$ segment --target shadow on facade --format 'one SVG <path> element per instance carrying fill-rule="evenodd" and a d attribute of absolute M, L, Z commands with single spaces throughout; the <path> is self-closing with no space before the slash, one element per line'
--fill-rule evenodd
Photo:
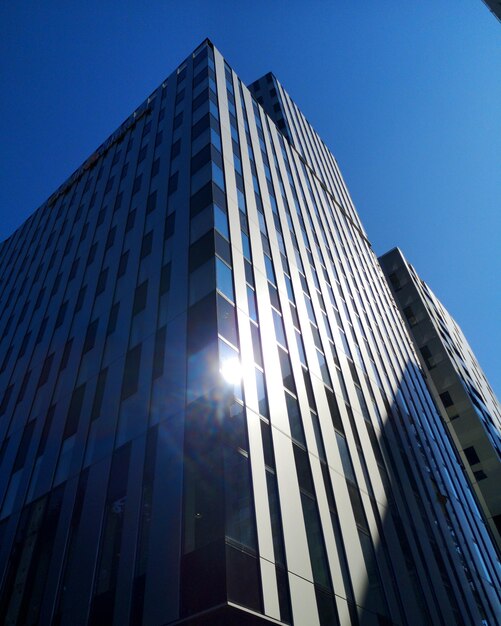
<path fill-rule="evenodd" d="M 377 436 L 369 421 L 359 414 L 356 419 L 359 433 L 354 436 L 365 484 L 369 486 L 368 493 L 361 493 L 347 481 L 362 548 L 366 570 L 359 588 L 358 616 L 360 624 L 424 624 L 493 625 L 499 618 L 501 582 L 496 565 L 496 555 L 489 534 L 471 494 L 461 462 L 430 396 L 415 377 L 420 374 L 412 365 L 408 365 L 400 381 L 400 389 L 392 406 L 385 403 L 388 418 Z M 364 458 L 362 439 L 363 421 L 371 443 L 378 471 L 374 472 L 369 460 Z M 377 515 L 380 487 L 384 487 L 384 515 Z M 376 527 L 378 538 L 373 551 L 368 538 L 369 530 Z M 412 396 L 402 393 L 402 387 L 414 389 Z M 361 508 L 360 493 L 365 505 L 365 515 Z M 354 417 L 351 413 L 350 422 L 354 433 Z"/>

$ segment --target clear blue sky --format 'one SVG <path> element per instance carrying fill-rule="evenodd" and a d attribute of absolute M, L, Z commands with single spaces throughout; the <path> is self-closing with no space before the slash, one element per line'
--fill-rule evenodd
<path fill-rule="evenodd" d="M 501 26 L 480 0 L 423 0 L 417 3 L 394 0 L 339 0 L 165 1 L 132 2 L 128 1 L 42 2 L 19 0 L 0 4 L 0 241 L 10 234 L 207 35 L 211 38 L 243 80 L 249 82 L 272 69 L 336 156 L 377 255 L 397 244 L 463 328 L 497 395 L 501 396 L 499 357 L 501 340 Z"/>

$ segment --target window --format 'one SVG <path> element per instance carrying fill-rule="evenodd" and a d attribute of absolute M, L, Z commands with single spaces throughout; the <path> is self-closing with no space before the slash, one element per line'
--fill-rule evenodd
<path fill-rule="evenodd" d="M 129 255 L 129 251 L 127 250 L 122 254 L 120 259 L 118 268 L 117 277 L 118 278 L 122 277 L 125 273 L 127 268 L 127 264 Z"/>
<path fill-rule="evenodd" d="M 25 374 L 22 381 L 17 399 L 16 403 L 20 403 L 24 398 L 27 387 L 31 376 L 31 371 L 33 370 L 28 370 Z"/>
<path fill-rule="evenodd" d="M 486 473 L 482 470 L 479 470 L 474 472 L 474 475 L 477 481 L 480 481 L 486 479 L 487 477 Z"/>
<path fill-rule="evenodd" d="M 98 324 L 99 320 L 97 319 L 92 322 L 88 326 L 84 343 L 83 350 L 83 355 L 94 347 L 97 333 Z"/>
<path fill-rule="evenodd" d="M 280 348 L 278 349 L 279 355 L 282 375 L 284 387 L 295 393 L 295 386 L 289 356 L 283 349 Z"/>
<path fill-rule="evenodd" d="M 73 261 L 68 279 L 68 282 L 74 279 L 76 275 L 78 267 L 79 262 L 79 258 L 78 258 Z"/>
<path fill-rule="evenodd" d="M 143 237 L 140 256 L 140 259 L 143 259 L 151 253 L 152 249 L 153 235 L 153 231 L 151 231 L 146 234 Z"/>
<path fill-rule="evenodd" d="M 154 192 L 150 193 L 150 194 L 147 201 L 147 213 L 150 213 L 154 211 L 156 207 L 157 201 L 157 191 L 155 190 Z"/>
<path fill-rule="evenodd" d="M 121 207 L 123 196 L 123 192 L 120 192 L 116 197 L 114 208 L 114 212 L 115 212 Z"/>
<path fill-rule="evenodd" d="M 25 426 L 21 440 L 18 449 L 13 468 L 12 469 L 12 474 L 23 468 L 25 463 L 31 441 L 32 436 L 35 424 L 35 420 L 33 420 Z"/>
<path fill-rule="evenodd" d="M 175 130 L 181 126 L 183 121 L 183 113 L 181 112 L 174 118 L 173 125 L 173 130 Z"/>
<path fill-rule="evenodd" d="M 337 431 L 335 433 L 342 464 L 344 473 L 346 478 L 354 483 L 356 482 L 356 479 L 352 463 L 350 454 L 346 440 L 345 436 Z"/>
<path fill-rule="evenodd" d="M 168 215 L 165 221 L 164 240 L 166 240 L 170 238 L 174 233 L 175 223 L 175 213 L 170 213 L 172 214 Z"/>
<path fill-rule="evenodd" d="M 454 403 L 450 394 L 448 391 L 446 391 L 442 393 L 441 392 L 440 397 L 445 408 L 447 408 L 453 405 Z"/>
<path fill-rule="evenodd" d="M 78 295 L 76 304 L 75 309 L 75 313 L 79 312 L 82 308 L 85 297 L 87 287 L 85 284 L 80 290 Z"/>
<path fill-rule="evenodd" d="M 114 226 L 108 233 L 107 239 L 106 241 L 105 250 L 107 250 L 113 246 L 115 238 L 116 230 L 116 226 Z"/>
<path fill-rule="evenodd" d="M 139 344 L 128 351 L 125 362 L 122 386 L 121 399 L 124 400 L 137 392 L 138 387 L 141 353 L 141 344 Z"/>
<path fill-rule="evenodd" d="M 145 309 L 146 305 L 147 297 L 148 282 L 147 280 L 142 283 L 136 288 L 135 293 L 133 307 L 133 317 L 139 313 Z"/>
<path fill-rule="evenodd" d="M 43 386 L 47 382 L 50 372 L 54 356 L 54 352 L 45 359 L 40 376 L 38 383 L 38 387 Z"/>
<path fill-rule="evenodd" d="M 470 465 L 476 465 L 476 464 L 480 463 L 480 459 L 474 447 L 472 446 L 465 448 L 463 451 Z"/>
<path fill-rule="evenodd" d="M 229 234 L 228 219 L 226 214 L 221 208 L 214 204 L 214 225 L 215 229 L 219 231 L 226 239 L 229 239 Z"/>
<path fill-rule="evenodd" d="M 4 414 L 6 410 L 10 400 L 10 398 L 12 394 L 14 386 L 12 383 L 5 391 L 0 404 L 0 415 Z"/>
<path fill-rule="evenodd" d="M 139 174 L 135 179 L 133 184 L 132 193 L 133 194 L 137 193 L 140 190 L 142 181 L 142 174 Z"/>
<path fill-rule="evenodd" d="M 158 174 L 160 165 L 160 158 L 158 158 L 153 161 L 151 175 L 152 178 L 156 176 Z"/>
<path fill-rule="evenodd" d="M 76 433 L 77 430 L 83 403 L 85 391 L 85 383 L 76 388 L 73 392 L 67 416 L 63 435 L 63 439 L 66 439 Z"/>
<path fill-rule="evenodd" d="M 110 192 L 113 186 L 114 181 L 114 177 L 113 176 L 108 179 L 104 192 L 104 194 L 106 194 Z"/>
<path fill-rule="evenodd" d="M 234 300 L 234 296 L 232 276 L 232 271 L 223 261 L 216 257 L 216 281 L 217 289 L 233 302 Z"/>
<path fill-rule="evenodd" d="M 36 340 L 36 344 L 40 343 L 42 341 L 45 331 L 48 321 L 48 317 L 46 317 L 42 320 Z"/>
<path fill-rule="evenodd" d="M 285 347 L 287 346 L 285 336 L 285 332 L 282 317 L 275 309 L 272 309 L 276 339 L 278 343 Z"/>
<path fill-rule="evenodd" d="M 171 267 L 171 263 L 169 262 L 162 267 L 160 281 L 160 296 L 161 296 L 168 292 L 170 288 Z"/>
<path fill-rule="evenodd" d="M 113 304 L 110 312 L 107 329 L 107 336 L 112 334 L 115 330 L 118 317 L 119 307 L 119 301 Z"/>
<path fill-rule="evenodd" d="M 176 171 L 176 172 L 171 175 L 169 179 L 168 188 L 168 195 L 171 195 L 177 190 L 178 186 L 178 180 L 179 172 Z"/>
<path fill-rule="evenodd" d="M 99 211 L 96 226 L 101 226 L 104 222 L 106 212 L 106 208 L 103 208 Z M 82 242 L 85 238 L 88 230 L 89 224 L 89 222 L 86 222 L 82 231 L 81 240 Z"/>
<path fill-rule="evenodd" d="M 129 232 L 134 226 L 137 211 L 138 210 L 134 209 L 129 212 L 127 219 L 125 230 L 125 232 Z"/>
<path fill-rule="evenodd" d="M 306 446 L 304 431 L 299 406 L 297 399 L 285 391 L 285 396 L 288 416 L 292 439 L 304 446 Z"/>
<path fill-rule="evenodd" d="M 181 145 L 181 140 L 179 139 L 172 144 L 171 153 L 171 160 L 172 160 L 177 157 L 180 153 Z"/>
<path fill-rule="evenodd" d="M 108 268 L 105 268 L 105 269 L 101 271 L 98 280 L 96 288 L 96 297 L 102 293 L 105 289 L 107 280 L 108 272 Z"/>
<path fill-rule="evenodd" d="M 34 310 L 37 310 L 41 305 L 45 292 L 45 288 L 42 288 L 38 294 L 35 304 Z"/>
<path fill-rule="evenodd" d="M 411 306 L 406 306 L 403 310 L 405 316 L 410 326 L 414 326 L 417 322 L 414 311 L 413 310 Z"/>
<path fill-rule="evenodd" d="M 104 368 L 99 374 L 97 382 L 91 413 L 91 421 L 92 421 L 98 418 L 100 414 L 104 395 L 107 373 L 109 368 Z"/>
<path fill-rule="evenodd" d="M 153 365 L 152 376 L 153 380 L 160 377 L 164 373 L 165 342 L 166 344 L 166 325 L 157 330 L 155 337 L 155 345 L 154 350 Z"/>
<path fill-rule="evenodd" d="M 229 342 L 238 347 L 238 338 L 235 307 L 224 298 L 219 295 L 217 297 L 217 310 L 218 330 L 219 334 L 229 341 Z"/>
<path fill-rule="evenodd" d="M 255 367 L 255 373 L 257 390 L 258 400 L 259 413 L 265 417 L 268 417 L 269 413 L 267 395 L 265 381 L 264 373 L 259 369 Z"/>
<path fill-rule="evenodd" d="M 6 352 L 0 368 L 0 373 L 4 372 L 6 368 L 11 355 L 13 351 L 13 348 L 11 344 Z"/>
<path fill-rule="evenodd" d="M 87 266 L 91 265 L 94 260 L 96 254 L 97 248 L 97 242 L 96 242 L 94 243 L 93 243 L 90 249 L 89 254 L 87 260 Z"/>
<path fill-rule="evenodd" d="M 66 342 L 61 360 L 60 367 L 60 371 L 62 371 L 66 368 L 68 363 L 73 341 L 73 337 Z"/>

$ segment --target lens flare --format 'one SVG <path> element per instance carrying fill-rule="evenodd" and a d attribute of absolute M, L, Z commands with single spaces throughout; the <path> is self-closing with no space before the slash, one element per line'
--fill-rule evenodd
<path fill-rule="evenodd" d="M 220 368 L 220 372 L 224 380 L 228 383 L 233 385 L 237 384 L 241 381 L 242 377 L 242 368 L 239 359 L 236 357 L 230 357 L 222 362 Z"/>

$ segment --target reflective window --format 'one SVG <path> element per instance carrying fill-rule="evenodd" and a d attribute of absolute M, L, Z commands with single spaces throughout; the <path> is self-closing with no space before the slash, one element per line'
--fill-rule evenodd
<path fill-rule="evenodd" d="M 216 257 L 216 281 L 217 289 L 233 302 L 234 300 L 234 295 L 232 275 L 232 271 L 223 261 Z"/>

